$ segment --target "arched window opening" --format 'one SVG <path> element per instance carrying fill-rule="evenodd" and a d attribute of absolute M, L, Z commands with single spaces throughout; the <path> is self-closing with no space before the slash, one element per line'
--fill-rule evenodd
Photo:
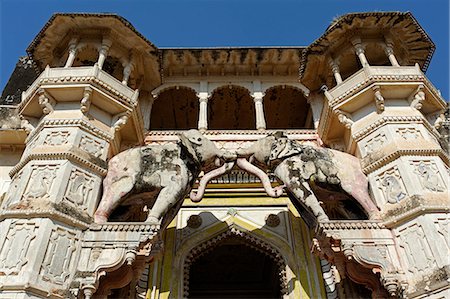
<path fill-rule="evenodd" d="M 185 272 L 187 276 L 184 289 L 188 290 L 184 295 L 189 298 L 282 298 L 285 288 L 282 284 L 282 275 L 285 265 L 276 254 L 265 246 L 257 245 L 252 243 L 247 238 L 236 235 L 229 235 L 216 243 L 213 240 L 211 247 L 207 248 L 202 252 L 196 254 L 196 256 L 191 255 L 191 260 Z"/>
<path fill-rule="evenodd" d="M 252 130 L 256 128 L 255 112 L 254 103 L 252 98 L 247 90 L 241 87 L 229 85 L 231 86 L 222 87 L 214 91 L 208 103 L 208 128 L 212 130 L 220 130 L 225 129 L 232 130 L 236 130 L 240 129 L 245 130 Z"/>
<path fill-rule="evenodd" d="M 154 102 L 151 111 L 150 130 L 184 130 L 197 128 L 198 124 L 199 102 L 194 90 L 186 88 L 180 88 L 178 89 L 174 88 L 162 92 Z"/>
<path fill-rule="evenodd" d="M 295 88 L 287 86 L 277 86 L 268 90 L 265 95 L 263 100 L 264 106 L 265 116 L 267 129 L 288 129 L 313 128 L 312 118 L 307 116 L 310 112 L 310 107 L 301 91 Z"/>

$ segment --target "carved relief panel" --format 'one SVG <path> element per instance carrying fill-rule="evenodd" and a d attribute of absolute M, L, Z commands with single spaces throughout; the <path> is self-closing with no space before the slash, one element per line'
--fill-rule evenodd
<path fill-rule="evenodd" d="M 386 143 L 387 139 L 385 134 L 384 133 L 380 133 L 371 138 L 367 140 L 366 144 L 365 142 L 364 151 L 365 155 L 371 154 L 372 153 L 378 150 Z"/>
<path fill-rule="evenodd" d="M 29 254 L 33 254 L 34 252 L 33 246 L 38 226 L 33 223 L 25 223 L 18 221 L 11 223 L 8 232 L 0 250 L 0 275 L 18 275 L 19 273 L 28 262 Z"/>
<path fill-rule="evenodd" d="M 106 142 L 97 138 L 95 138 L 87 134 L 83 133 L 81 136 L 79 143 L 79 148 L 85 151 L 93 156 L 97 158 L 101 158 L 105 159 L 106 157 Z"/>
<path fill-rule="evenodd" d="M 444 192 L 446 189 L 445 185 L 438 168 L 434 162 L 429 160 L 423 161 L 411 161 L 410 165 L 412 166 L 417 179 L 418 179 L 423 190 L 429 192 Z"/>
<path fill-rule="evenodd" d="M 386 203 L 394 204 L 399 202 L 408 196 L 405 186 L 397 166 L 395 166 L 378 175 L 376 179 L 377 183 L 378 190 L 380 190 L 383 196 Z"/>
<path fill-rule="evenodd" d="M 33 165 L 29 181 L 25 190 L 23 197 L 24 199 L 45 198 L 49 198 L 52 190 L 59 166 L 57 165 Z"/>
<path fill-rule="evenodd" d="M 50 238 L 45 255 L 44 261 L 41 268 L 40 273 L 41 277 L 44 281 L 48 281 L 55 284 L 64 284 L 72 272 L 74 272 L 75 255 L 78 239 L 75 233 L 59 228 L 57 228 L 52 230 Z"/>
<path fill-rule="evenodd" d="M 96 182 L 95 177 L 91 174 L 78 168 L 73 167 L 70 174 L 66 189 L 65 190 L 63 198 L 70 202 L 78 208 L 86 211 L 88 208 L 88 203 L 89 199 L 93 196 Z"/>
<path fill-rule="evenodd" d="M 422 138 L 422 135 L 420 131 L 416 128 L 412 127 L 407 127 L 409 128 L 398 128 L 396 131 L 397 135 L 405 140 L 409 141 L 414 140 L 420 138 Z"/>
<path fill-rule="evenodd" d="M 8 190 L 6 193 L 5 198 L 3 202 L 2 207 L 5 208 L 19 201 L 21 196 L 17 196 L 21 193 L 21 185 L 23 189 L 23 185 L 22 179 L 23 175 L 23 170 L 22 170 L 16 174 L 13 178 Z"/>
<path fill-rule="evenodd" d="M 436 262 L 431 250 L 428 239 L 422 227 L 419 223 L 414 223 L 398 231 L 397 236 L 399 240 L 399 245 L 404 254 L 402 256 L 407 264 L 407 270 L 414 275 L 419 274 L 423 275 L 429 270 L 431 271 L 433 267 L 436 267 Z"/>
<path fill-rule="evenodd" d="M 48 132 L 43 142 L 43 145 L 55 146 L 64 145 L 68 143 L 69 141 L 70 132 L 68 131 L 55 131 L 51 132 Z"/>

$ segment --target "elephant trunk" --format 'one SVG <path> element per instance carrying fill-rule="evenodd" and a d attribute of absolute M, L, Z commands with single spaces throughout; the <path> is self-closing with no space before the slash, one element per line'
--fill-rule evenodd
<path fill-rule="evenodd" d="M 285 186 L 280 187 L 272 188 L 269 177 L 268 177 L 266 173 L 246 160 L 245 158 L 238 158 L 237 161 L 237 165 L 242 169 L 256 176 L 260 179 L 267 194 L 272 197 L 277 198 L 281 196 L 283 192 L 283 187 Z"/>
<path fill-rule="evenodd" d="M 199 202 L 203 198 L 205 190 L 207 185 L 210 180 L 215 178 L 224 174 L 228 171 L 233 167 L 235 162 L 231 162 L 227 162 L 222 165 L 222 166 L 207 173 L 201 178 L 197 191 L 198 192 L 192 191 L 190 193 L 190 199 L 194 202 Z"/>

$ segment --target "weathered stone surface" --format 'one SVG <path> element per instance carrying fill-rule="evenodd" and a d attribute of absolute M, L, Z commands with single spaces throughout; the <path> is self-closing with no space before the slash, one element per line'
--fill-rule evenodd
<path fill-rule="evenodd" d="M 144 201 L 150 210 L 147 221 L 153 223 L 160 223 L 163 217 L 172 209 L 176 209 L 181 200 L 188 194 L 202 169 L 206 171 L 210 170 L 216 161 L 220 164 L 220 159 L 225 160 L 232 158 L 232 154 L 227 154 L 221 151 L 209 140 L 196 130 L 191 130 L 180 135 L 180 140 L 179 144 L 151 145 L 131 149 L 121 153 L 109 161 L 109 169 L 108 174 L 104 181 L 104 195 L 95 214 L 95 222 L 100 223 L 105 222 L 114 209 L 121 203 L 122 199 L 134 194 L 146 194 Z M 213 176 L 205 175 L 208 179 L 222 175 L 225 171 L 231 169 L 224 167 L 222 171 L 216 172 L 212 170 Z"/>
<path fill-rule="evenodd" d="M 254 159 L 262 165 L 267 165 L 272 172 L 282 181 L 290 192 L 300 201 L 310 208 L 320 222 L 329 219 L 311 188 L 320 183 L 338 185 L 361 204 L 367 214 L 372 218 L 378 218 L 378 209 L 368 194 L 368 182 L 359 165 L 359 160 L 352 156 L 338 151 L 306 145 L 301 145 L 281 134 L 275 133 L 254 143 L 250 148 L 236 152 L 240 156 L 250 156 L 250 160 Z M 280 196 L 272 188 L 266 175 L 245 160 L 238 158 L 238 165 L 255 175 L 259 176 L 269 194 Z"/>

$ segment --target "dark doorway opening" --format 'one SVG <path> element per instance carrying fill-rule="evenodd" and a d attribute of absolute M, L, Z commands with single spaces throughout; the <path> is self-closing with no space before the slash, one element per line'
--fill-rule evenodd
<path fill-rule="evenodd" d="M 189 274 L 189 298 L 281 298 L 280 269 L 275 260 L 263 251 L 249 246 L 241 238 L 233 237 L 223 241 L 212 249 L 208 250 L 191 264 Z"/>

